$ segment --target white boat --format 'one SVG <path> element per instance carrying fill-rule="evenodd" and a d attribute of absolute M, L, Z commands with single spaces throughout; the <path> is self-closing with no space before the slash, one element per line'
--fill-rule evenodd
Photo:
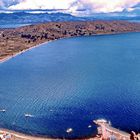
<path fill-rule="evenodd" d="M 35 116 L 30 114 L 26 113 L 28 114 L 24 114 L 25 117 L 33 117 Z"/>
<path fill-rule="evenodd" d="M 88 128 L 91 128 L 93 126 L 89 125 Z"/>
<path fill-rule="evenodd" d="M 68 128 L 66 131 L 68 133 L 70 133 L 74 130 L 72 128 Z"/>
<path fill-rule="evenodd" d="M 0 112 L 6 112 L 6 110 L 5 109 L 1 109 Z"/>

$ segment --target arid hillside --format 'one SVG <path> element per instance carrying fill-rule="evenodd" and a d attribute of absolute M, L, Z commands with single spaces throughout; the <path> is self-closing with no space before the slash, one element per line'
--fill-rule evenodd
<path fill-rule="evenodd" d="M 38 45 L 47 41 L 49 41 L 62 38 L 77 36 L 84 36 L 100 34 L 112 34 L 130 32 L 139 32 L 140 30 L 140 24 L 138 23 L 132 23 L 124 21 L 89 21 L 85 22 L 53 22 L 35 25 L 32 25 L 18 28 L 14 29 L 0 29 L 0 59 L 1 61 L 16 54 L 20 52 L 28 49 L 36 45 Z"/>

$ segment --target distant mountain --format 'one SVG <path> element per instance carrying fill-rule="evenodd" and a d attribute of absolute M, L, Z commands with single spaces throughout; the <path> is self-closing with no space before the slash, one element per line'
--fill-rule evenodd
<path fill-rule="evenodd" d="M 136 15 L 135 13 L 131 14 L 124 12 L 120 15 L 119 13 L 115 13 L 105 14 L 102 13 L 98 14 L 93 14 L 88 17 L 80 17 L 74 16 L 70 14 L 62 13 L 58 13 L 55 11 L 34 10 L 22 11 L 8 11 L 2 10 L 4 11 L 0 11 L 0 25 L 4 25 L 5 28 L 6 26 L 7 25 L 17 25 L 18 23 L 18 26 L 29 24 L 34 24 L 47 22 L 60 21 L 83 21 L 100 20 L 140 20 L 140 16 Z M 10 26 L 11 27 L 13 26 Z"/>
<path fill-rule="evenodd" d="M 2 23 L 9 24 L 17 23 L 20 24 L 28 24 L 41 23 L 45 22 L 58 21 L 69 21 L 84 20 L 84 18 L 78 17 L 73 16 L 69 14 L 59 13 L 36 13 L 20 12 L 15 12 L 13 13 L 0 13 L 0 24 L 4 24 Z"/>

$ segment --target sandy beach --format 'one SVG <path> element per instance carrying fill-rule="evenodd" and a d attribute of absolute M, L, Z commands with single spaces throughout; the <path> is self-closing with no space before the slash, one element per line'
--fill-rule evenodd
<path fill-rule="evenodd" d="M 0 129 L 0 135 L 1 133 L 4 134 L 10 134 L 11 136 L 11 140 L 62 140 L 58 138 L 56 139 L 50 138 L 46 138 L 34 136 L 26 135 L 27 134 L 20 133 L 13 131 L 5 129 Z M 99 140 L 101 139 L 97 137 L 92 137 L 94 138 L 86 138 L 84 139 L 84 138 L 80 140 Z"/>
<path fill-rule="evenodd" d="M 4 134 L 6 133 L 11 135 L 11 140 L 52 140 L 54 139 L 48 138 L 44 138 L 32 136 L 27 135 L 13 131 L 8 130 L 4 129 L 0 129 L 0 134 L 3 133 L 1 134 L 5 133 Z"/>

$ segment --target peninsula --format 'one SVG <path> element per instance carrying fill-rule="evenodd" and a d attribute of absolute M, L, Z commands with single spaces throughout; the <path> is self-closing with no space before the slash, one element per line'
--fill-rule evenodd
<path fill-rule="evenodd" d="M 62 38 L 65 38 L 79 36 L 87 36 L 101 34 L 113 34 L 131 32 L 140 32 L 140 23 L 133 23 L 125 21 L 88 21 L 84 22 L 78 21 L 76 22 L 52 22 L 34 25 L 31 25 L 17 28 L 13 29 L 0 29 L 0 62 L 2 62 L 16 55 L 40 44 L 46 42 Z"/>

